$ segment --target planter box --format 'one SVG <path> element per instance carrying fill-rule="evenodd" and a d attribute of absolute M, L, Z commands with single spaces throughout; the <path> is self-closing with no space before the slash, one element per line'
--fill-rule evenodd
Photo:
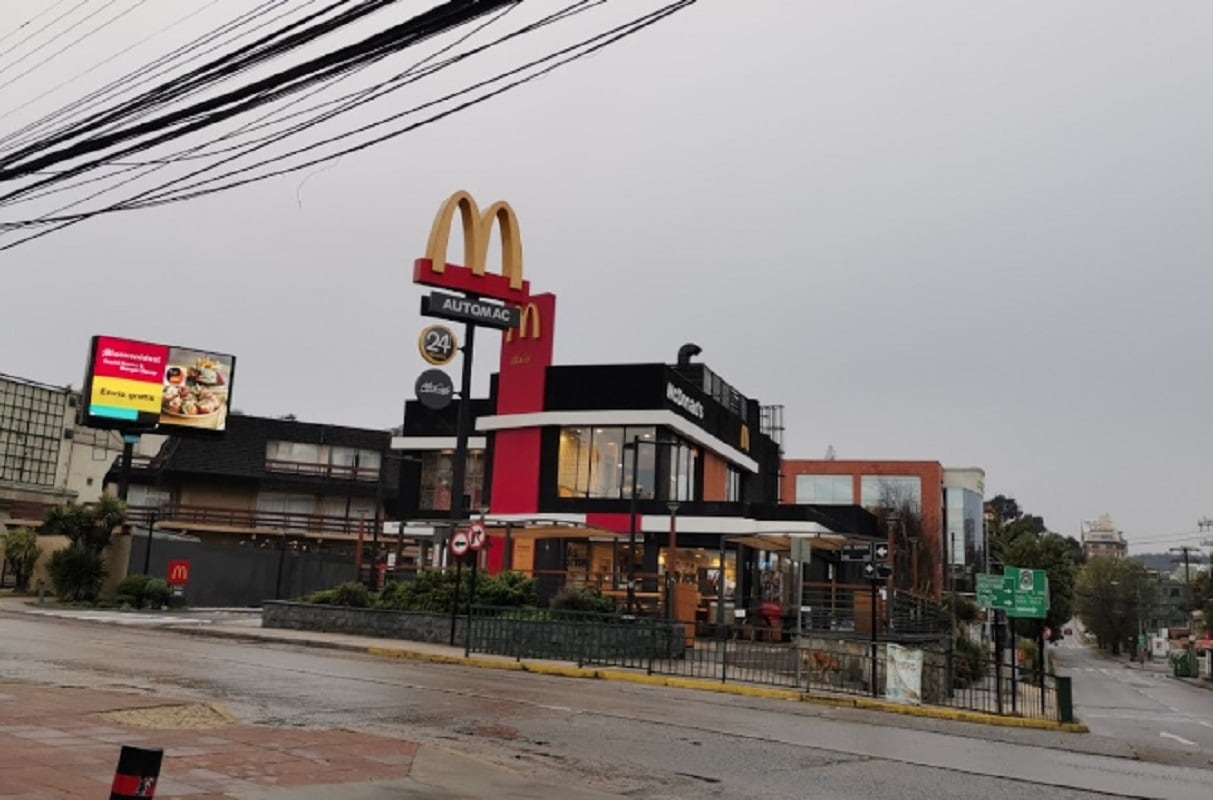
<path fill-rule="evenodd" d="M 445 644 L 450 642 L 450 615 L 430 613 L 360 608 L 279 601 L 266 601 L 262 607 L 262 627 L 284 629 L 317 631 Z M 463 646 L 466 641 L 467 619 L 461 616 L 456 619 L 456 646 Z"/>

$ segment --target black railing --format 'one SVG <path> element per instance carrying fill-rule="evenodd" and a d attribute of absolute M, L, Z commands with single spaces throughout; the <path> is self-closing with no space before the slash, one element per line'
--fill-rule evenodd
<path fill-rule="evenodd" d="M 788 641 L 772 640 L 755 626 L 731 626 L 715 629 L 711 638 L 690 636 L 689 626 L 655 619 L 602 614 L 474 606 L 471 611 L 467 651 L 523 658 L 567 661 L 579 664 L 644 670 L 648 673 L 705 680 L 766 685 L 814 693 L 859 695 L 1031 719 L 1060 720 L 1057 677 L 1012 665 L 1009 655 L 1000 664 L 991 654 L 972 648 L 957 652 L 946 646 L 899 643 L 881 637 L 875 644 L 869 639 L 806 634 Z"/>

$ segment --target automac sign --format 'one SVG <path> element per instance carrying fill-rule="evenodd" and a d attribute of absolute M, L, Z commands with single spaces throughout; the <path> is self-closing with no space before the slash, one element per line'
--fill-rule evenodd
<path fill-rule="evenodd" d="M 702 402 L 693 398 L 672 382 L 667 382 L 667 388 L 666 395 L 668 400 L 688 413 L 702 421 L 705 415 L 704 406 Z"/>
<path fill-rule="evenodd" d="M 512 329 L 518 326 L 521 314 L 519 308 L 433 291 L 425 300 L 423 312 L 428 315 L 447 319 L 470 322 L 481 325 L 504 329 Z"/>

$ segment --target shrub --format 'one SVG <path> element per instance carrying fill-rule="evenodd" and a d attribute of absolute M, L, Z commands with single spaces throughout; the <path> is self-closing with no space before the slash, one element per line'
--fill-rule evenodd
<path fill-rule="evenodd" d="M 412 580 L 387 584 L 374 600 L 374 607 L 397 610 L 437 613 L 450 613 L 455 600 L 456 576 L 452 572 L 423 571 Z M 535 581 L 522 573 L 506 572 L 495 576 L 477 575 L 474 603 L 481 605 L 516 608 L 532 606 L 536 603 Z M 464 570 L 459 585 L 459 613 L 466 613 L 471 589 L 470 571 Z"/>
<path fill-rule="evenodd" d="M 504 572 L 496 576 L 478 576 L 474 601 L 479 605 L 510 607 L 533 606 L 536 601 L 535 581 L 524 574 L 515 572 Z M 466 593 L 461 598 L 466 598 Z"/>
<path fill-rule="evenodd" d="M 614 613 L 616 609 L 615 601 L 608 597 L 604 597 L 597 589 L 590 587 L 578 588 L 566 587 L 550 600 L 550 607 L 554 610 L 601 613 Z"/>
<path fill-rule="evenodd" d="M 139 574 L 129 575 L 120 582 L 116 591 L 117 595 L 131 598 L 133 607 L 142 608 L 145 601 L 147 586 L 151 580 L 151 576 Z"/>
<path fill-rule="evenodd" d="M 335 605 L 354 607 L 370 607 L 372 599 L 372 595 L 362 583 L 351 581 L 332 588 L 314 592 L 301 598 L 303 602 L 316 604 Z"/>
<path fill-rule="evenodd" d="M 49 571 L 55 594 L 62 600 L 70 602 L 86 601 L 90 602 L 96 599 L 106 574 L 105 568 L 100 554 L 82 546 L 72 546 L 53 553 L 49 563 Z"/>
<path fill-rule="evenodd" d="M 4 558 L 13 573 L 17 591 L 28 592 L 30 579 L 37 561 L 41 555 L 43 549 L 38 545 L 36 532 L 27 528 L 18 528 L 0 535 L 4 550 Z"/>
<path fill-rule="evenodd" d="M 158 609 L 167 605 L 172 593 L 171 589 L 166 580 L 159 578 L 152 578 L 146 584 L 142 598 L 143 606 L 145 607 Z"/>
<path fill-rule="evenodd" d="M 363 583 L 350 581 L 342 584 L 334 588 L 333 602 L 337 605 L 364 608 L 369 607 L 371 603 L 370 593 Z"/>
<path fill-rule="evenodd" d="M 963 636 L 956 639 L 953 657 L 953 678 L 954 688 L 964 689 L 984 680 L 987 674 L 989 663 L 989 656 L 986 647 Z"/>

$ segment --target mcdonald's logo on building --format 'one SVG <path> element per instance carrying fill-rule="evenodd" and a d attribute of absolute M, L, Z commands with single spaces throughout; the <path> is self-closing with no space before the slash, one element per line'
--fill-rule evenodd
<path fill-rule="evenodd" d="M 483 212 L 469 193 L 461 190 L 452 195 L 441 206 L 430 231 L 425 258 L 415 261 L 414 282 L 422 284 L 461 291 L 510 302 L 525 302 L 529 295 L 529 284 L 524 280 L 522 248 L 517 216 L 509 204 L 502 201 L 495 202 Z M 451 227 L 457 212 L 460 216 L 463 230 L 463 266 L 447 263 Z M 486 264 L 493 227 L 499 230 L 502 248 L 502 271 L 500 275 L 486 274 Z"/>
<path fill-rule="evenodd" d="M 190 576 L 190 566 L 189 561 L 181 560 L 169 561 L 167 583 L 171 586 L 183 586 L 188 584 Z"/>
<path fill-rule="evenodd" d="M 521 314 L 518 332 L 518 339 L 528 339 L 528 322 L 529 324 L 530 338 L 538 340 L 542 337 L 542 316 L 540 310 L 534 303 L 529 302 L 521 306 Z M 507 331 L 506 341 L 514 341 L 514 329 Z"/>

